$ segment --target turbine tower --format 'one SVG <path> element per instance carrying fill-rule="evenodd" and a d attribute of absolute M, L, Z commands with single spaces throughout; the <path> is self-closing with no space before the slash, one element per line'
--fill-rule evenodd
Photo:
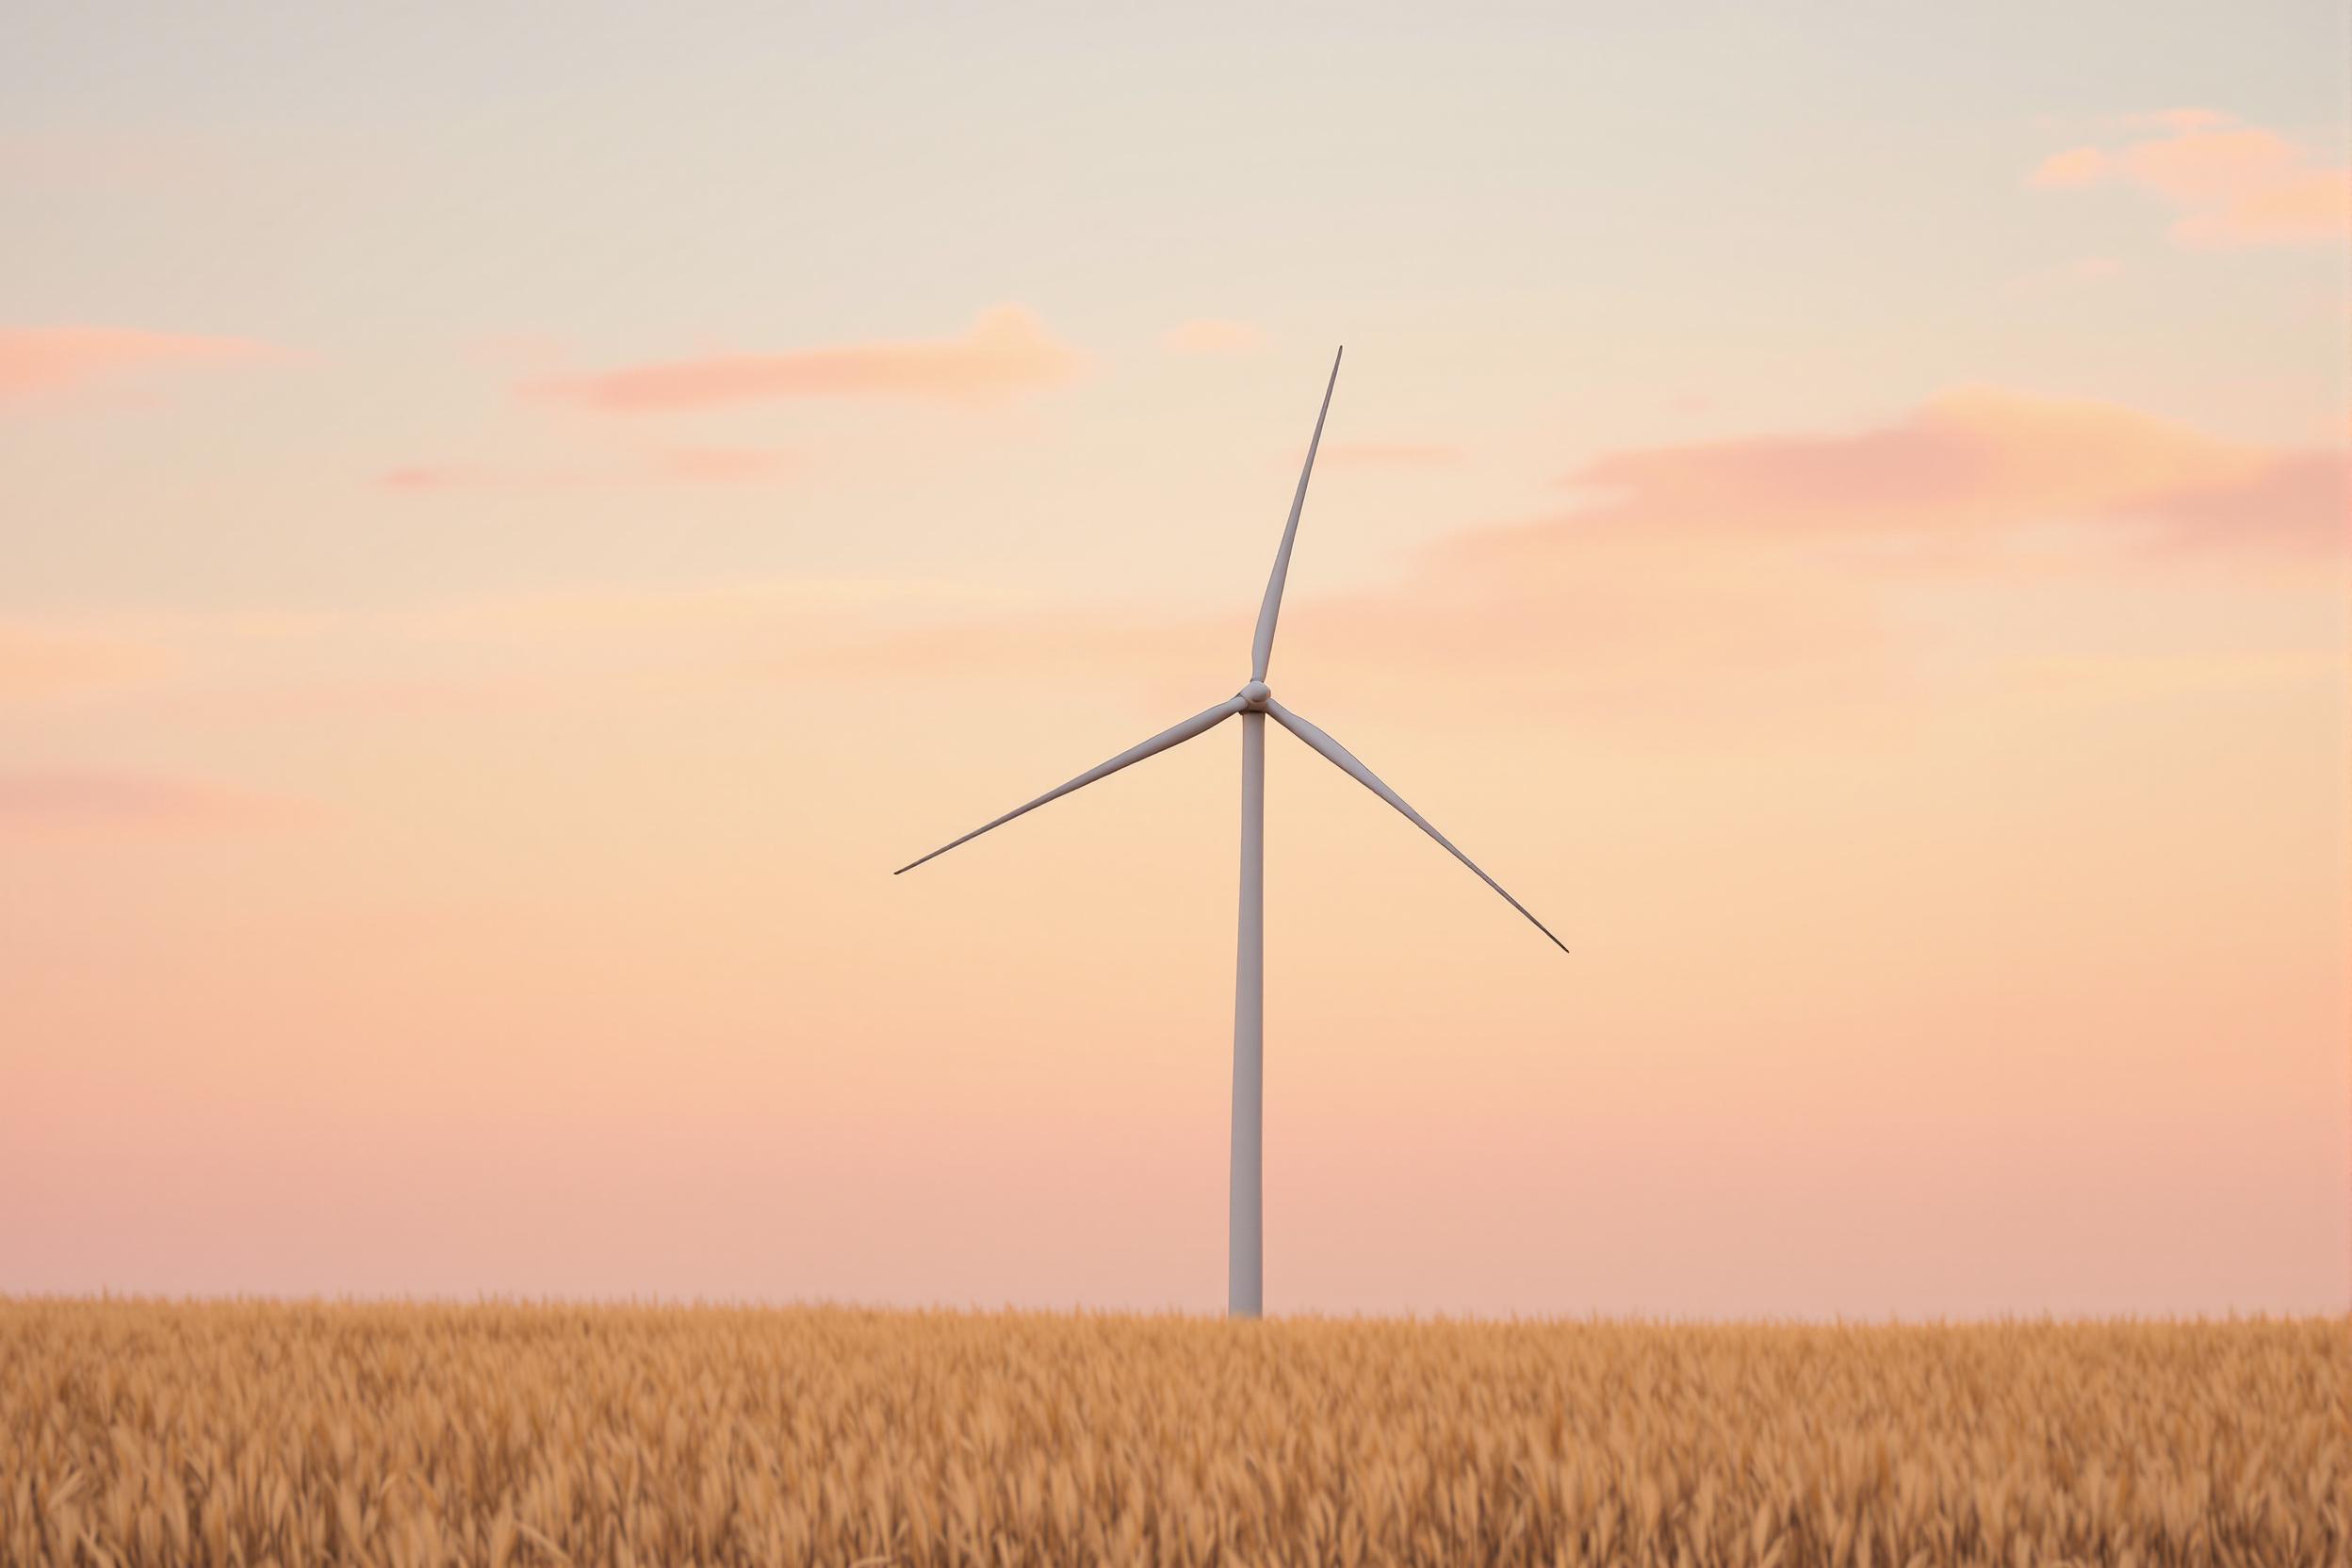
<path fill-rule="evenodd" d="M 1266 679 L 1282 600 L 1311 473 L 1341 361 L 1336 354 L 1251 642 L 1251 678 L 1234 695 L 1118 755 L 1046 793 L 902 867 L 897 875 L 1055 799 L 1206 732 L 1236 713 L 1242 720 L 1242 761 L 1239 921 L 1235 997 L 1229 1236 L 1229 1315 L 1255 1318 L 1262 1311 L 1263 876 L 1266 720 L 1268 715 L 1402 814 L 1488 885 L 1564 953 L 1567 948 L 1539 920 L 1333 738 L 1275 699 Z"/>

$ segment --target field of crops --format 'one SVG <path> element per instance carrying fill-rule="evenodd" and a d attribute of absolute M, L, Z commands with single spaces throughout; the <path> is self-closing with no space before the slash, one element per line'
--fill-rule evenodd
<path fill-rule="evenodd" d="M 1851 1328 L 1428 1323 L 614 1307 L 271 1304 L 0 1299 L 0 1562 L 32 1563 L 1198 1564 L 2240 1564 L 2248 1568 L 2352 1561 L 2352 1322 L 2334 1320 Z"/>

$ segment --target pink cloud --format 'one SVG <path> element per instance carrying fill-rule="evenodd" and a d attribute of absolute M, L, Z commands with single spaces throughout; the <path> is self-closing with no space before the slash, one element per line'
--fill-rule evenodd
<path fill-rule="evenodd" d="M 2179 215 L 2170 234 L 2180 244 L 2221 247 L 2306 243 L 2343 239 L 2352 228 L 2352 169 L 2321 163 L 2307 150 L 2275 131 L 2234 122 L 2211 110 L 2186 109 L 2135 119 L 2170 133 L 2109 149 L 2085 145 L 2052 155 L 2028 176 L 2028 184 L 2042 188 L 2078 188 L 2103 183 L 2121 183 L 2148 191 L 2169 204 Z"/>
<path fill-rule="evenodd" d="M 2116 404 L 2047 400 L 1977 388 L 1947 395 L 1893 422 L 1857 432 L 1821 435 L 1772 435 L 1628 450 L 1605 455 L 1570 473 L 1563 482 L 1585 495 L 1575 526 L 1681 534 L 1747 531 L 1789 535 L 1975 536 L 2047 523 L 2098 523 L 2201 543 L 2325 547 L 2341 519 L 2331 504 L 2345 471 L 2341 452 L 2257 447 L 2224 441 Z"/>
<path fill-rule="evenodd" d="M 2352 516 L 2352 458 L 2342 449 L 2308 449 L 2270 454 L 2256 472 L 2240 482 L 2193 486 L 2146 499 L 2144 514 L 2164 526 L 2164 541 L 2176 547 L 2200 550 L 2234 547 L 2256 547 L 2294 554 L 2328 553 L 2344 543 L 2346 519 Z"/>
<path fill-rule="evenodd" d="M 285 820 L 291 814 L 287 803 L 208 785 L 147 773 L 64 769 L 0 771 L 0 828 L 38 832 L 45 829 L 204 831 L 268 825 Z"/>
<path fill-rule="evenodd" d="M 771 354 L 740 354 L 627 367 L 608 371 L 553 376 L 525 384 L 524 393 L 535 399 L 618 413 L 670 411 L 786 399 L 879 397 L 971 405 L 1066 382 L 1077 373 L 1079 355 L 1045 332 L 1034 316 L 1017 305 L 989 310 L 959 337 L 939 340 L 858 344 Z"/>
<path fill-rule="evenodd" d="M 148 332 L 122 328 L 68 326 L 44 328 L 0 329 L 0 401 L 74 388 L 102 376 L 131 368 L 164 364 L 213 364 L 266 358 L 277 351 L 266 345 L 242 338 Z"/>
<path fill-rule="evenodd" d="M 1168 330 L 1162 337 L 1163 347 L 1173 352 L 1191 355 L 1229 354 L 1250 351 L 1262 346 L 1262 335 L 1255 327 L 1234 320 L 1204 318 L 1187 320 Z"/>

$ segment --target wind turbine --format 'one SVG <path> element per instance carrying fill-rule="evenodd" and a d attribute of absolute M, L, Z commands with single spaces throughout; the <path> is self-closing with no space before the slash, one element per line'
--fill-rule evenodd
<path fill-rule="evenodd" d="M 1078 776 L 899 869 L 901 874 L 1066 794 L 1204 733 L 1237 713 L 1243 725 L 1239 923 L 1235 999 L 1229 1234 L 1229 1315 L 1255 1318 L 1262 1310 L 1263 872 L 1266 719 L 1268 715 L 1402 814 L 1458 859 L 1563 951 L 1568 949 L 1540 921 L 1335 739 L 1274 698 L 1266 680 L 1278 618 L 1308 484 L 1344 349 L 1336 356 L 1258 618 L 1252 644 L 1250 679 L 1234 695 L 1106 760 Z"/>

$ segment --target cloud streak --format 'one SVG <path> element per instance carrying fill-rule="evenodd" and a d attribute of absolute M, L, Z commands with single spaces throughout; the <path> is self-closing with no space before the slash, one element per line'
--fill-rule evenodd
<path fill-rule="evenodd" d="M 1079 370 L 1079 354 L 1048 334 L 1031 312 L 1007 304 L 986 313 L 962 335 L 945 339 L 856 344 L 768 354 L 737 354 L 645 364 L 602 371 L 545 377 L 526 384 L 522 395 L 535 400 L 623 414 L 693 410 L 784 400 L 878 398 L 972 406 L 1066 383 Z"/>
<path fill-rule="evenodd" d="M 237 337 L 152 332 L 120 327 L 59 326 L 32 328 L 0 329 L 0 404 L 75 389 L 92 382 L 134 369 L 167 365 L 218 365 L 271 357 L 279 351 L 268 345 Z"/>
<path fill-rule="evenodd" d="M 2352 169 L 2321 163 L 2309 151 L 2274 130 L 2244 123 L 2211 110 L 2188 109 L 2132 118 L 2127 122 L 2169 133 L 2113 146 L 2084 144 L 2052 155 L 2029 174 L 2027 183 L 2036 188 L 2066 191 L 2107 184 L 2123 184 L 2158 196 L 2179 214 L 2170 234 L 2180 244 L 2197 247 L 2239 247 L 2305 244 L 2342 240 L 2352 231 Z"/>
<path fill-rule="evenodd" d="M 2324 550 L 2334 541 L 2346 463 L 2341 450 L 2264 448 L 2225 441 L 2117 404 L 2036 398 L 1980 387 L 1949 393 L 1897 419 L 1861 431 L 1831 434 L 1781 434 L 1635 449 L 1604 455 L 1569 473 L 1561 482 L 1583 498 L 1566 526 L 1674 535 L 1878 536 L 1892 539 L 1989 535 L 2050 524 L 2101 524 L 2119 538 L 2218 547 Z"/>

